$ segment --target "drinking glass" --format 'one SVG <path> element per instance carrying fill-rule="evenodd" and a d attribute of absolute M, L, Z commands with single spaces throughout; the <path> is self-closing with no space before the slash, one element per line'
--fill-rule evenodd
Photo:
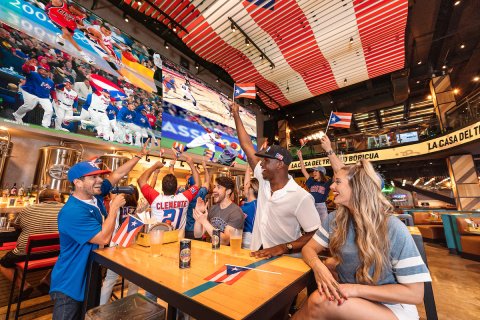
<path fill-rule="evenodd" d="M 162 230 L 151 230 L 149 233 L 150 243 L 150 247 L 151 255 L 155 257 L 161 256 L 161 250 L 163 242 L 164 231 Z"/>
<path fill-rule="evenodd" d="M 241 253 L 242 237 L 243 233 L 243 229 L 230 228 L 230 241 L 231 253 L 236 255 Z"/>

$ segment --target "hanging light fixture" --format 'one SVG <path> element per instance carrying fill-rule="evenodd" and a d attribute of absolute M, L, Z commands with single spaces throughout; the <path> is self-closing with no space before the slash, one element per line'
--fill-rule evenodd
<path fill-rule="evenodd" d="M 129 21 L 129 19 L 126 13 L 124 13 L 123 16 L 124 21 L 128 23 Z"/>

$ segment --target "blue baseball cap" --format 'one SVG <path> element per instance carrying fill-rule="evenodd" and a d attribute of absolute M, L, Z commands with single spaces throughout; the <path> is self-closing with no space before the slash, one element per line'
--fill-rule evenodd
<path fill-rule="evenodd" d="M 85 162 L 80 162 L 71 167 L 68 171 L 68 180 L 73 183 L 74 180 L 77 179 L 87 176 L 104 174 L 111 173 L 111 171 L 109 170 L 103 170 L 99 168 L 97 163 L 94 161 L 83 161 Z"/>

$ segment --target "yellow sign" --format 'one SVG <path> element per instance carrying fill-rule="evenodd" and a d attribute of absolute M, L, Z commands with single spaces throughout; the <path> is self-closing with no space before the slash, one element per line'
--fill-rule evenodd
<path fill-rule="evenodd" d="M 342 155 L 339 156 L 345 164 L 351 164 L 363 159 L 367 159 L 373 162 L 387 160 L 398 159 L 423 155 L 456 147 L 480 138 L 480 120 L 479 122 L 443 136 L 422 142 L 408 145 L 385 149 L 368 151 Z M 331 166 L 328 157 L 323 157 L 304 161 L 306 169 L 317 166 Z M 299 160 L 291 163 L 289 170 L 296 170 L 300 168 Z"/>

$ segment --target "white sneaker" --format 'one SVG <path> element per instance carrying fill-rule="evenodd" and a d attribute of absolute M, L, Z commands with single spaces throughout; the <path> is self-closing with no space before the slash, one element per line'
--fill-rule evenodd
<path fill-rule="evenodd" d="M 60 45 L 63 46 L 65 45 L 65 41 L 62 35 L 63 34 L 57 33 L 55 38 L 55 42 Z"/>
<path fill-rule="evenodd" d="M 89 64 L 93 65 L 94 63 L 94 61 L 86 54 L 82 51 L 80 51 L 80 54 L 83 60 L 87 62 Z"/>
<path fill-rule="evenodd" d="M 23 124 L 23 121 L 21 117 L 17 114 L 16 113 L 15 111 L 13 114 L 12 114 L 16 122 L 20 124 Z"/>

